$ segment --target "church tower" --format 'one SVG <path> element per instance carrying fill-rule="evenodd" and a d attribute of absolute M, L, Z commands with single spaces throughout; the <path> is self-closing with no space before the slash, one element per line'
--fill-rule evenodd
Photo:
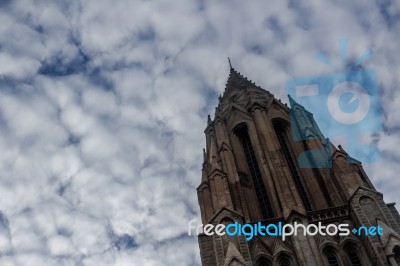
<path fill-rule="evenodd" d="M 284 242 L 280 237 L 266 236 L 256 236 L 247 241 L 245 236 L 211 235 L 200 234 L 198 238 L 202 265 L 206 266 L 253 265 L 261 266 L 274 265 L 289 266 L 302 265 L 392 265 L 400 265 L 400 217 L 393 203 L 387 204 L 383 201 L 383 195 L 375 189 L 359 161 L 350 157 L 341 146 L 335 147 L 328 139 L 324 137 L 310 112 L 290 98 L 290 108 L 267 91 L 256 85 L 231 67 L 224 94 L 220 96 L 214 119 L 209 116 L 205 131 L 206 141 L 201 182 L 197 190 L 203 224 L 229 224 L 237 222 L 241 224 L 254 224 L 260 221 L 264 224 L 289 224 L 300 223 L 306 226 L 312 224 L 349 224 L 349 230 L 363 226 L 380 226 L 383 230 L 383 235 L 365 235 L 361 236 L 351 233 L 347 236 L 298 235 L 288 237 Z M 317 168 L 310 167 L 317 164 L 324 166 Z M 301 134 L 297 139 L 295 134 Z"/>

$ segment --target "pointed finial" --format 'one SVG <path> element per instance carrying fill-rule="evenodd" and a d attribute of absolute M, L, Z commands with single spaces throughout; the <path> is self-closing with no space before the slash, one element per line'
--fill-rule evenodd
<path fill-rule="evenodd" d="M 233 68 L 231 64 L 230 58 L 228 56 L 228 60 L 230 68 L 231 70 Z"/>
<path fill-rule="evenodd" d="M 211 124 L 212 121 L 210 115 L 208 115 L 207 122 L 208 125 Z"/>
<path fill-rule="evenodd" d="M 297 102 L 291 97 L 292 96 L 288 94 L 289 104 L 290 102 L 290 107 L 293 108 L 296 104 L 297 106 Z"/>

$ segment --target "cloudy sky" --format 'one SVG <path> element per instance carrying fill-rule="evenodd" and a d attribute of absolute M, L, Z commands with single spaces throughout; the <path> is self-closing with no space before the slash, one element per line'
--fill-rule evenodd
<path fill-rule="evenodd" d="M 400 118 L 397 108 L 400 104 L 399 78 L 400 68 L 400 1 L 357 1 L 257 1 L 247 4 L 243 1 L 66 1 L 3 1 L 0 7 L 0 265 L 175 265 L 199 265 L 198 245 L 196 237 L 187 237 L 187 221 L 200 216 L 195 191 L 201 177 L 202 148 L 205 142 L 203 132 L 208 114 L 213 114 L 218 95 L 223 92 L 229 69 L 227 61 L 229 55 L 236 69 L 286 102 L 285 82 L 290 78 L 331 73 L 333 69 L 316 60 L 315 55 L 320 50 L 335 62 L 340 63 L 338 40 L 347 38 L 349 60 L 356 58 L 369 48 L 374 54 L 363 66 L 376 71 L 382 110 L 383 131 L 379 136 L 378 144 L 384 159 L 379 163 L 367 165 L 368 174 L 379 191 L 384 193 L 386 202 L 399 201 Z"/>

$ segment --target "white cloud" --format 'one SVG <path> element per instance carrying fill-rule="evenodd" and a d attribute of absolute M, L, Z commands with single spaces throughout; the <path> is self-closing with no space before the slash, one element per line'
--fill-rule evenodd
<path fill-rule="evenodd" d="M 0 53 L 0 61 L 2 62 L 0 65 L 0 76 L 13 78 L 14 79 L 21 79 L 29 77 L 34 74 L 35 74 L 40 65 L 38 61 L 34 59 L 25 57 L 17 57 L 4 53 Z"/>

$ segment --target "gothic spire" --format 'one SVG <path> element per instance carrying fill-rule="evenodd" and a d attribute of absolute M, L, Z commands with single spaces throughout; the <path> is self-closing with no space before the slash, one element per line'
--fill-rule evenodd
<path fill-rule="evenodd" d="M 293 108 L 296 104 L 297 106 L 297 103 L 288 93 L 289 104 L 290 102 L 290 107 Z"/>
<path fill-rule="evenodd" d="M 230 72 L 226 85 L 225 92 L 226 92 L 232 89 L 243 89 L 250 86 L 255 86 L 254 82 L 253 82 L 242 75 L 232 67 L 230 59 L 228 57 L 230 68 Z"/>
<path fill-rule="evenodd" d="M 312 113 L 308 111 L 305 107 L 297 102 L 288 94 L 288 97 L 290 105 L 291 111 L 293 111 L 297 108 L 294 107 L 298 107 L 299 108 L 309 116 L 311 116 L 312 118 L 313 114 Z"/>
<path fill-rule="evenodd" d="M 305 108 L 305 107 L 298 103 L 288 94 L 288 97 L 291 109 L 295 109 L 293 108 L 297 106 L 307 111 L 308 112 Z"/>
<path fill-rule="evenodd" d="M 290 109 L 291 125 L 292 129 L 293 137 L 298 140 L 304 140 L 308 139 L 311 133 L 314 138 L 319 138 L 326 141 L 323 143 L 327 143 L 324 136 L 320 130 L 314 118 L 312 113 L 307 110 L 304 106 L 298 103 L 288 94 L 288 98 L 290 103 Z"/>

